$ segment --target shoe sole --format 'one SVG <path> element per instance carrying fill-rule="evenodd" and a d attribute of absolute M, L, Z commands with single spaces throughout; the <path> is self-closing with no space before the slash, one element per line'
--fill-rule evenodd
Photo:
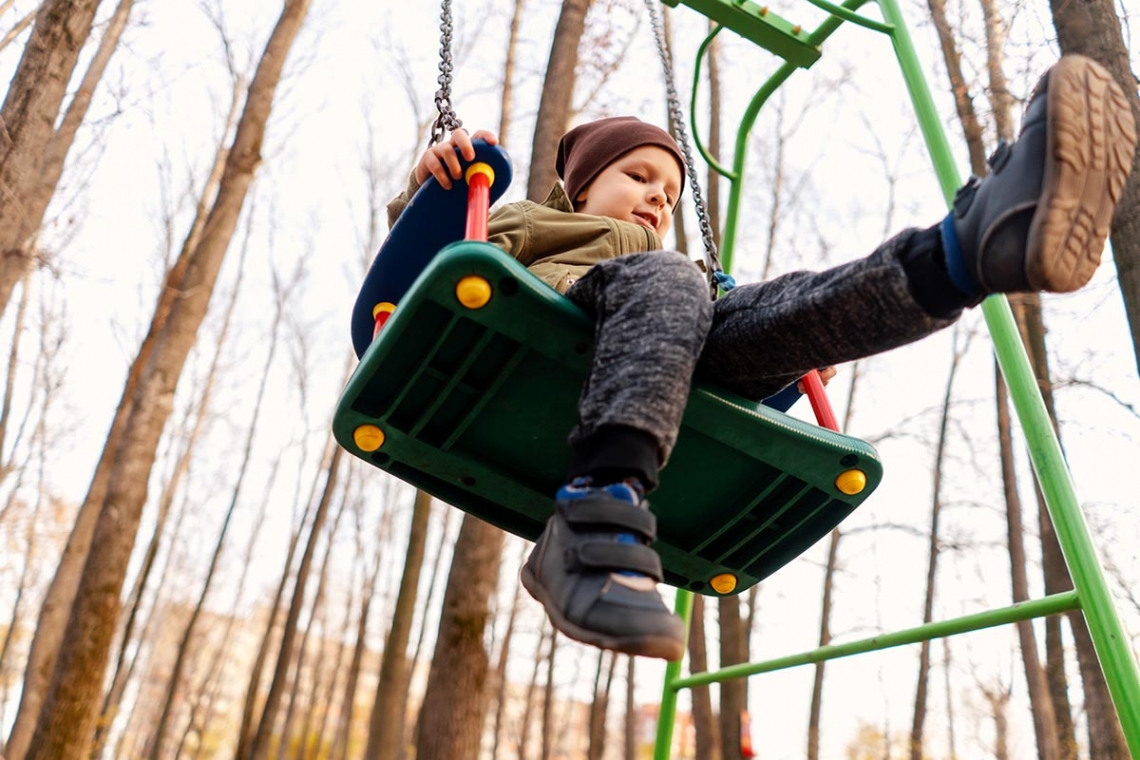
<path fill-rule="evenodd" d="M 681 660 L 684 653 L 684 643 L 672 638 L 652 635 L 627 636 L 623 637 L 603 634 L 579 626 L 566 618 L 550 598 L 529 567 L 524 565 L 520 574 L 522 584 L 531 595 L 542 604 L 554 627 L 560 632 L 574 640 L 600 648 L 619 652 L 624 654 L 662 659 L 672 662 Z"/>
<path fill-rule="evenodd" d="M 1137 143 L 1136 124 L 1122 88 L 1100 64 L 1082 56 L 1065 56 L 1051 69 L 1048 81 L 1046 155 L 1042 191 L 1027 239 L 1026 274 L 1032 288 L 1052 292 L 1073 292 L 1084 286 L 1097 270 L 1114 212 L 1133 162 Z"/>

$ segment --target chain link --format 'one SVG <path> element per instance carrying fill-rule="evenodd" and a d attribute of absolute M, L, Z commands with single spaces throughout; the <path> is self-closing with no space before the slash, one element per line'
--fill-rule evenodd
<path fill-rule="evenodd" d="M 462 127 L 462 122 L 457 116 L 452 106 L 451 95 L 452 73 L 454 68 L 451 48 L 453 28 L 451 10 L 451 0 L 442 0 L 439 74 L 437 81 L 440 87 L 435 94 L 435 104 L 439 114 L 432 126 L 430 145 L 434 146 L 443 140 L 445 134 L 456 130 Z"/>
<path fill-rule="evenodd" d="M 696 171 L 688 136 L 683 108 L 674 83 L 673 67 L 666 42 L 663 20 L 658 5 L 660 0 L 644 0 L 649 12 L 654 35 L 665 78 L 669 112 L 673 127 L 683 152 L 706 255 L 706 264 L 711 287 L 715 296 L 717 287 L 715 273 L 722 271 L 717 247 L 713 236 L 711 224 Z"/>

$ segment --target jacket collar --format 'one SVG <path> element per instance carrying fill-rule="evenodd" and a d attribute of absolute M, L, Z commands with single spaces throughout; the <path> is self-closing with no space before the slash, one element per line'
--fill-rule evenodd
<path fill-rule="evenodd" d="M 540 205 L 556 210 L 570 213 L 574 212 L 573 205 L 562 183 L 556 182 L 545 200 Z"/>

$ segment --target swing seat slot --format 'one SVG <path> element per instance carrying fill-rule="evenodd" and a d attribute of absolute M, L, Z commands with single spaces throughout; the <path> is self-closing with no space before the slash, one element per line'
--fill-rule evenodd
<path fill-rule="evenodd" d="M 592 322 L 583 312 L 495 246 L 475 241 L 449 244 L 428 265 L 363 356 L 339 402 L 334 421 L 335 437 L 349 452 L 448 503 L 528 540 L 536 539 L 553 509 L 553 494 L 564 481 L 571 454 L 565 437 L 576 421 L 576 404 L 592 355 Z M 650 501 L 658 519 L 659 551 L 669 584 L 713 596 L 712 580 L 730 573 L 735 579 L 733 594 L 749 588 L 809 548 L 865 500 L 881 480 L 882 468 L 874 448 L 865 442 L 808 424 L 715 388 L 698 384 L 691 393 L 676 448 Z M 456 284 L 473 275 L 491 284 L 492 296 L 484 306 L 472 309 L 459 303 Z M 846 494 L 835 484 L 841 473 L 861 470 L 867 483 L 858 494 Z M 382 444 L 373 450 L 362 449 L 354 432 L 365 425 L 382 430 Z"/>

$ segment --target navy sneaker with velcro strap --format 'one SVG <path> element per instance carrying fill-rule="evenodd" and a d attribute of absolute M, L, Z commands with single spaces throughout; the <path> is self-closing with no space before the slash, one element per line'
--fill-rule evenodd
<path fill-rule="evenodd" d="M 595 488 L 587 478 L 580 478 L 559 490 L 555 511 L 522 570 L 521 579 L 528 592 L 543 604 L 555 628 L 572 639 L 622 653 L 678 661 L 683 656 L 685 633 L 683 622 L 666 607 L 656 588 L 663 576 L 659 555 L 649 547 L 656 537 L 656 520 L 637 485 L 623 482 Z"/>

